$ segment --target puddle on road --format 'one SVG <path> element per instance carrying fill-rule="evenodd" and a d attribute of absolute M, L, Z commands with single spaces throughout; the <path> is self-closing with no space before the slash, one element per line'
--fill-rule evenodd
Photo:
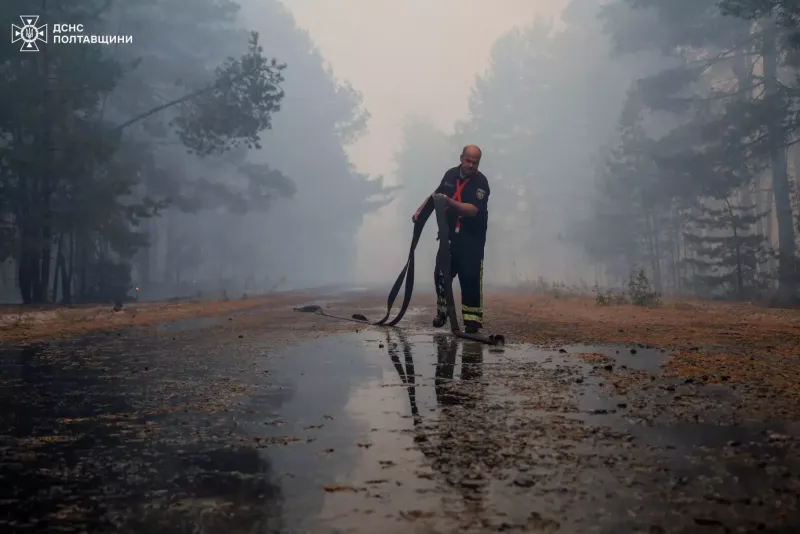
<path fill-rule="evenodd" d="M 222 317 L 194 317 L 192 318 L 181 319 L 174 321 L 165 323 L 161 323 L 155 326 L 154 329 L 161 332 L 175 333 L 206 328 L 223 324 L 226 320 Z"/>
<path fill-rule="evenodd" d="M 286 513 L 309 527 L 322 525 L 343 532 L 407 532 L 409 517 L 418 528 L 468 531 L 489 517 L 501 518 L 497 528 L 552 528 L 553 513 L 591 516 L 597 512 L 582 505 L 554 504 L 551 493 L 615 491 L 624 473 L 609 470 L 598 448 L 616 447 L 614 463 L 633 441 L 658 451 L 659 456 L 673 461 L 677 473 L 696 474 L 712 463 L 698 467 L 687 455 L 698 447 L 723 447 L 737 439 L 763 444 L 740 448 L 759 454 L 773 454 L 763 429 L 724 429 L 715 434 L 713 425 L 647 426 L 628 419 L 621 400 L 608 397 L 598 385 L 604 380 L 591 373 L 596 366 L 573 356 L 577 353 L 598 353 L 615 358 L 617 364 L 639 371 L 656 369 L 665 358 L 663 351 L 635 346 L 607 347 L 565 346 L 569 354 L 517 344 L 499 349 L 437 333 L 405 333 L 399 330 L 374 330 L 353 334 L 345 334 L 296 347 L 272 360 L 272 378 L 294 393 L 275 415 L 285 422 L 273 436 L 298 435 L 301 444 L 270 450 L 270 458 L 288 480 L 283 481 Z M 576 480 L 569 462 L 585 463 L 590 482 Z M 585 425 L 610 429 L 604 447 Z M 730 470 L 738 480 L 753 480 L 756 469 Z M 323 499 L 318 513 L 309 514 L 308 495 Z M 508 479 L 495 470 L 499 464 L 515 473 Z M 329 494 L 319 489 L 329 485 L 341 490 Z M 711 468 L 726 471 L 722 459 Z"/>
<path fill-rule="evenodd" d="M 284 513 L 296 519 L 298 530 L 321 525 L 346 531 L 371 532 L 407 532 L 409 521 L 440 524 L 441 492 L 429 460 L 417 444 L 424 437 L 423 423 L 436 413 L 439 404 L 454 405 L 468 400 L 446 392 L 446 383 L 480 374 L 479 361 L 471 362 L 467 348 L 466 364 L 456 364 L 454 352 L 450 352 L 444 365 L 437 366 L 431 336 L 400 337 L 399 331 L 370 331 L 332 337 L 301 345 L 270 358 L 270 376 L 273 386 L 289 392 L 286 403 L 267 422 L 249 421 L 247 432 L 265 434 L 270 440 L 286 436 L 293 441 L 288 446 L 270 448 L 269 453 L 273 463 L 281 467 L 280 474 L 285 498 Z M 250 408 L 259 413 L 258 400 L 254 398 Z M 476 359 L 481 357 L 471 349 Z"/>
<path fill-rule="evenodd" d="M 562 347 L 568 354 L 600 354 L 615 361 L 615 365 L 622 366 L 626 368 L 654 373 L 661 371 L 661 367 L 666 361 L 670 351 L 656 347 L 650 347 L 639 344 L 592 345 L 591 345 L 576 344 Z"/>
<path fill-rule="evenodd" d="M 77 356 L 50 360 L 33 350 L 22 353 L 0 352 L 0 425 L 13 431 L 2 437 L 0 513 L 33 531 L 40 525 L 30 518 L 59 522 L 64 532 L 83 532 L 88 525 L 115 525 L 116 532 L 191 532 L 201 523 L 206 534 L 246 531 L 339 532 L 480 531 L 517 528 L 552 530 L 574 519 L 584 533 L 598 526 L 634 521 L 627 507 L 649 502 L 644 489 L 636 489 L 627 502 L 622 479 L 641 475 L 653 460 L 638 465 L 628 447 L 637 442 L 668 451 L 660 455 L 677 462 L 697 447 L 720 448 L 752 441 L 764 445 L 756 454 L 777 454 L 766 446 L 771 429 L 696 425 L 646 426 L 629 419 L 620 399 L 607 397 L 593 364 L 576 357 L 577 353 L 601 353 L 634 370 L 654 370 L 665 354 L 637 347 L 564 347 L 567 353 L 518 345 L 496 348 L 435 332 L 408 333 L 398 329 L 372 329 L 308 341 L 278 353 L 212 355 L 199 345 L 187 355 L 156 353 L 150 359 L 160 366 L 126 381 L 108 380 L 145 365 L 118 351 L 97 356 L 93 367 Z M 709 460 L 704 467 L 755 485 L 754 470 L 727 470 L 724 459 Z M 239 392 L 221 400 L 215 385 L 230 384 Z M 700 470 L 686 459 L 680 472 L 690 477 Z M 61 487 L 63 495 L 40 496 L 46 487 Z M 669 478 L 654 479 L 655 500 Z M 619 500 L 600 506 L 594 501 L 604 495 Z M 87 418 L 81 425 L 63 423 L 64 418 Z M 165 413 L 148 416 L 141 411 L 148 406 Z M 219 374 L 239 366 L 233 379 Z M 667 513 L 656 505 L 649 514 Z M 198 407 L 198 398 L 214 408 Z"/>

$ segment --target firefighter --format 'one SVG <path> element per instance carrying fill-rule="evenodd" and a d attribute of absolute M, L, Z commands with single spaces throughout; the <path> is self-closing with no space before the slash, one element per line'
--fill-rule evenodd
<path fill-rule="evenodd" d="M 482 282 L 484 249 L 488 224 L 488 202 L 490 190 L 487 178 L 478 169 L 481 158 L 481 150 L 476 145 L 468 145 L 463 150 L 460 157 L 460 165 L 447 171 L 432 196 L 439 195 L 446 198 L 451 256 L 451 276 L 459 278 L 462 300 L 462 316 L 466 333 L 476 334 L 483 326 Z M 437 314 L 433 321 L 433 326 L 440 329 L 447 321 L 447 307 L 445 297 L 444 283 L 452 283 L 452 280 L 445 280 L 438 255 L 434 275 L 437 298 Z M 415 223 L 430 196 L 422 204 L 412 218 Z"/>

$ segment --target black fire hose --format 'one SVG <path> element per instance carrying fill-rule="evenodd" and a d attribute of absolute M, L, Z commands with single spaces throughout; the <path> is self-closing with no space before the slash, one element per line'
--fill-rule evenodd
<path fill-rule="evenodd" d="M 390 292 L 387 301 L 387 313 L 382 319 L 376 322 L 370 322 L 364 315 L 356 314 L 349 318 L 332 315 L 325 312 L 320 306 L 312 305 L 293 309 L 298 312 L 316 313 L 327 317 L 374 326 L 396 326 L 406 313 L 413 293 L 414 277 L 414 253 L 425 225 L 431 214 L 435 211 L 438 226 L 439 246 L 437 254 L 437 261 L 442 268 L 445 282 L 445 296 L 447 304 L 447 314 L 452 332 L 455 336 L 492 345 L 501 345 L 505 343 L 505 338 L 501 335 L 468 334 L 460 330 L 457 317 L 452 288 L 449 234 L 449 227 L 445 211 L 446 204 L 444 198 L 433 196 L 433 202 L 429 200 L 425 203 L 416 220 L 407 262 L 399 275 Z M 389 320 L 392 307 L 405 281 L 405 287 L 404 298 L 399 312 L 394 319 Z"/>

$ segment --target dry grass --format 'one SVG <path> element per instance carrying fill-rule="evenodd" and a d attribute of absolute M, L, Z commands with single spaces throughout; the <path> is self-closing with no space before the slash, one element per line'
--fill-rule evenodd
<path fill-rule="evenodd" d="M 128 327 L 139 327 L 155 325 L 160 323 L 195 317 L 213 317 L 262 307 L 288 305 L 299 299 L 297 294 L 289 294 L 227 301 L 134 303 L 126 305 L 121 311 L 115 313 L 110 306 L 49 307 L 29 310 L 19 307 L 10 307 L 0 310 L 0 342 L 16 342 L 68 337 L 98 331 L 105 331 Z"/>
<path fill-rule="evenodd" d="M 488 330 L 503 332 L 527 341 L 552 344 L 556 340 L 569 343 L 637 343 L 676 348 L 664 366 L 669 374 L 684 377 L 703 377 L 706 382 L 745 383 L 755 387 L 753 400 L 754 408 L 767 410 L 772 403 L 790 406 L 800 399 L 800 310 L 769 309 L 753 304 L 693 301 L 667 301 L 660 307 L 646 308 L 631 305 L 601 306 L 588 298 L 562 299 L 539 293 L 486 295 Z M 759 408 L 755 400 L 770 399 Z"/>
<path fill-rule="evenodd" d="M 667 301 L 662 306 L 650 308 L 630 305 L 600 306 L 588 298 L 577 298 L 564 299 L 536 293 L 486 296 L 487 308 L 486 312 L 488 324 L 509 325 L 521 338 L 531 341 L 541 341 L 554 337 L 578 341 L 633 342 L 664 346 L 718 345 L 736 346 L 773 354 L 793 355 L 799 353 L 795 347 L 800 346 L 800 310 L 785 310 L 769 309 L 750 304 L 692 301 Z"/>
<path fill-rule="evenodd" d="M 708 382 L 747 382 L 776 402 L 792 402 L 800 396 L 800 310 L 769 309 L 756 304 L 709 302 L 693 300 L 665 299 L 661 306 L 648 308 L 631 305 L 598 305 L 593 296 L 582 296 L 576 292 L 556 294 L 549 288 L 545 291 L 490 292 L 484 296 L 486 333 L 503 333 L 509 341 L 525 341 L 557 348 L 564 344 L 640 343 L 655 346 L 678 349 L 672 353 L 665 368 L 668 373 L 685 377 L 706 377 Z M 435 296 L 429 294 L 416 296 L 411 304 L 426 308 L 425 313 L 414 318 L 419 326 L 428 326 L 434 313 Z M 347 305 L 355 310 L 383 304 L 379 298 L 366 299 Z M 595 364 L 602 363 L 599 355 L 585 354 L 582 358 Z"/>
<path fill-rule="evenodd" d="M 486 331 L 506 334 L 515 340 L 541 343 L 574 342 L 644 343 L 664 347 L 702 347 L 712 345 L 735 347 L 763 353 L 789 355 L 800 354 L 800 310 L 772 309 L 753 304 L 667 299 L 658 307 L 643 307 L 631 305 L 598 305 L 593 297 L 576 292 L 554 295 L 550 289 L 544 292 L 523 290 L 487 292 L 484 296 Z M 372 294 L 347 302 L 346 312 L 385 307 L 385 295 Z M 422 293 L 412 299 L 411 306 L 426 308 L 427 314 L 418 318 L 420 325 L 428 325 L 434 313 L 435 295 Z M 393 311 L 394 316 L 401 300 L 400 296 Z M 460 305 L 456 289 L 456 306 Z"/>

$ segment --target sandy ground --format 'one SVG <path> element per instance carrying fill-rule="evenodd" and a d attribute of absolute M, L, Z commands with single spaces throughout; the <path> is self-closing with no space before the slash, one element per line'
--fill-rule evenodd
<path fill-rule="evenodd" d="M 562 344 L 635 343 L 671 350 L 666 369 L 681 377 L 705 377 L 706 382 L 741 381 L 774 389 L 776 394 L 800 400 L 800 310 L 780 310 L 749 304 L 691 301 L 667 301 L 661 306 L 649 308 L 626 305 L 599 306 L 591 297 L 567 296 L 528 292 L 485 294 L 485 333 L 503 333 L 509 340 L 551 346 Z M 292 325 L 299 316 L 290 312 L 292 307 L 320 300 L 320 296 L 298 292 L 222 302 L 138 303 L 126 305 L 122 311 L 115 312 L 109 307 L 82 307 L 24 311 L 19 308 L 0 310 L 0 343 L 31 342 L 64 338 L 93 332 L 135 327 L 147 328 L 171 321 L 195 318 L 229 316 L 243 313 L 261 316 L 253 321 L 257 328 L 266 321 L 273 325 Z M 322 300 L 343 315 L 370 309 L 369 319 L 380 318 L 385 306 L 384 296 L 350 294 Z M 411 304 L 423 313 L 403 322 L 427 327 L 432 311 L 433 295 L 416 295 Z M 352 325 L 324 319 L 318 328 L 353 329 Z"/>
<path fill-rule="evenodd" d="M 509 343 L 502 350 L 457 341 L 430 328 L 432 296 L 417 295 L 401 330 L 376 329 L 292 310 L 293 306 L 315 303 L 337 316 L 359 312 L 374 320 L 385 314 L 383 295 L 282 295 L 241 301 L 130 306 L 122 311 L 81 309 L 5 314 L 0 361 L 0 452 L 0 527 L 15 532 L 39 532 L 45 526 L 64 532 L 182 533 L 309 532 L 649 532 L 797 532 L 800 527 L 800 380 L 796 347 L 800 332 L 800 312 L 718 303 L 674 302 L 655 308 L 598 305 L 588 298 L 529 293 L 486 294 L 486 333 L 504 333 Z"/>
<path fill-rule="evenodd" d="M 723 347 L 776 355 L 795 355 L 800 344 L 800 310 L 776 310 L 755 305 L 692 301 L 668 302 L 659 307 L 647 308 L 628 305 L 598 306 L 591 297 L 556 297 L 540 293 L 504 293 L 486 294 L 486 332 L 498 331 L 515 340 L 542 343 L 575 342 L 625 342 L 644 343 L 665 347 Z M 212 317 L 250 310 L 287 309 L 292 306 L 319 300 L 318 296 L 299 292 L 223 302 L 137 303 L 127 304 L 121 312 L 115 312 L 109 307 L 52 307 L 48 309 L 28 311 L 20 307 L 0 308 L 0 343 L 42 340 L 126 327 L 150 326 L 165 322 L 196 317 Z M 348 296 L 332 299 L 342 311 L 372 309 L 376 315 L 385 305 L 384 295 Z M 432 295 L 420 295 L 412 299 L 412 306 L 428 308 L 430 314 Z"/>
<path fill-rule="evenodd" d="M 114 311 L 112 306 L 84 306 L 66 307 L 53 305 L 28 309 L 22 306 L 10 306 L 0 307 L 0 343 L 31 342 L 67 338 L 99 331 L 113 330 L 123 328 L 146 327 L 177 320 L 202 317 L 214 317 L 251 310 L 285 306 L 303 298 L 302 292 L 289 295 L 263 296 L 240 300 L 218 301 L 195 301 L 140 303 L 128 303 L 119 311 Z"/>

